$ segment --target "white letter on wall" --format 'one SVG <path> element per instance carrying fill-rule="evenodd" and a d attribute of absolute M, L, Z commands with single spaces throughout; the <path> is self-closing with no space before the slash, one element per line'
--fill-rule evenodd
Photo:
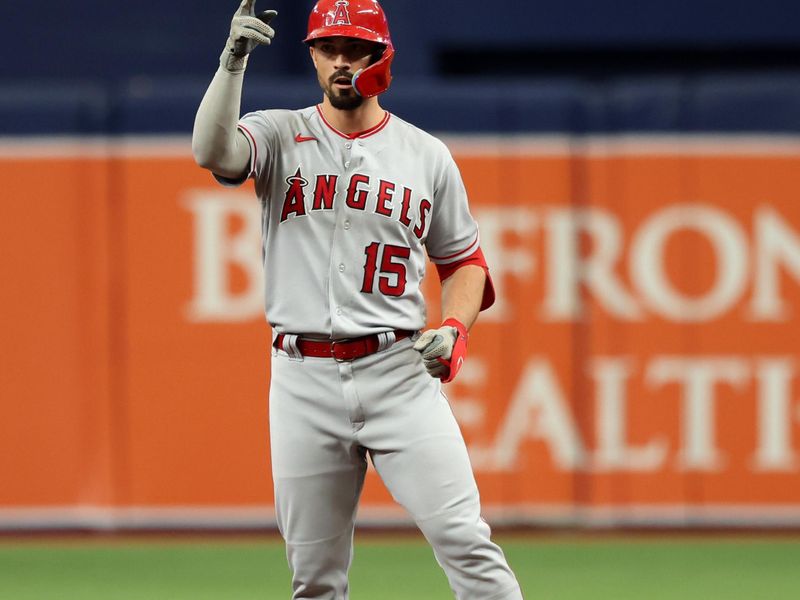
<path fill-rule="evenodd" d="M 544 304 L 545 319 L 550 320 L 575 320 L 582 316 L 583 308 L 580 296 L 580 286 L 583 282 L 595 298 L 611 315 L 624 320 L 634 320 L 644 316 L 633 296 L 629 294 L 623 283 L 615 272 L 622 259 L 622 234 L 619 222 L 613 215 L 598 209 L 555 209 L 548 211 L 546 222 L 548 243 L 547 294 Z M 591 254 L 585 258 L 580 256 L 581 233 L 586 233 L 590 242 Z"/>
<path fill-rule="evenodd" d="M 731 307 L 741 295 L 747 282 L 748 266 L 748 247 L 745 233 L 737 221 L 714 207 L 696 204 L 685 204 L 666 208 L 651 216 L 640 229 L 633 241 L 630 254 L 632 277 L 637 287 L 652 309 L 667 318 L 680 322 L 709 321 L 719 316 Z M 690 298 L 679 292 L 669 280 L 666 271 L 664 250 L 669 237 L 682 229 L 694 230 L 707 237 L 712 244 L 716 258 L 717 275 L 712 289 L 700 297 Z"/>
<path fill-rule="evenodd" d="M 647 382 L 654 386 L 659 386 L 673 381 L 682 384 L 682 448 L 680 458 L 680 466 L 687 470 L 713 471 L 722 468 L 722 456 L 716 445 L 715 387 L 718 382 L 724 382 L 739 388 L 748 382 L 749 374 L 748 364 L 744 359 L 721 357 L 709 357 L 697 358 L 664 356 L 655 358 L 648 367 Z"/>
<path fill-rule="evenodd" d="M 491 449 L 470 448 L 476 468 L 499 471 L 513 469 L 518 458 L 524 441 L 538 439 L 546 442 L 557 467 L 565 471 L 571 471 L 584 466 L 586 455 L 585 449 L 556 376 L 549 362 L 543 359 L 535 359 L 529 362 L 511 399 L 508 410 L 497 434 L 496 441 Z"/>
<path fill-rule="evenodd" d="M 263 316 L 263 278 L 260 254 L 260 207 L 248 192 L 194 191 L 184 203 L 193 216 L 194 234 L 194 275 L 193 296 L 188 309 L 189 320 L 204 322 L 218 322 L 243 321 Z M 231 266 L 237 266 L 245 273 L 247 283 L 243 291 L 235 293 L 230 290 L 229 271 Z M 239 218 L 243 225 L 240 231 L 234 235 L 228 234 L 228 223 L 231 218 Z"/>
<path fill-rule="evenodd" d="M 755 214 L 755 262 L 754 293 L 751 306 L 752 317 L 758 320 L 780 321 L 798 315 L 791 315 L 781 296 L 780 275 L 780 266 L 785 267 L 796 280 L 800 280 L 800 236 L 792 230 L 779 213 L 769 207 L 762 207 Z"/>
<path fill-rule="evenodd" d="M 505 277 L 509 275 L 522 279 L 532 276 L 535 266 L 534 258 L 523 249 L 509 249 L 503 239 L 505 233 L 513 233 L 524 239 L 531 238 L 536 228 L 536 215 L 529 209 L 518 208 L 508 209 L 476 209 L 476 218 L 480 225 L 480 242 L 491 271 L 496 294 L 495 304 L 481 316 L 483 322 L 493 321 L 497 322 L 514 320 L 517 316 L 512 313 L 513 303 L 509 303 L 505 289 Z M 526 305 L 531 303 L 521 303 Z"/>
<path fill-rule="evenodd" d="M 665 463 L 667 452 L 667 444 L 663 437 L 652 440 L 646 445 L 636 447 L 627 444 L 627 402 L 626 385 L 632 373 L 630 361 L 625 358 L 598 357 L 591 362 L 590 371 L 595 382 L 597 407 L 596 422 L 597 448 L 593 458 L 593 467 L 599 471 L 656 471 Z"/>
<path fill-rule="evenodd" d="M 793 361 L 789 358 L 771 358 L 760 360 L 757 365 L 756 374 L 758 385 L 757 398 L 758 414 L 757 445 L 754 466 L 757 471 L 790 471 L 797 467 L 797 458 L 793 451 L 791 435 L 793 425 L 791 383 L 795 373 Z"/>

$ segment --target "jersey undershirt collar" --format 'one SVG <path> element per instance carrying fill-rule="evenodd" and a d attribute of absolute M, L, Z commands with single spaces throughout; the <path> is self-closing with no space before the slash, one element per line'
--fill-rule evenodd
<path fill-rule="evenodd" d="M 346 139 L 353 139 L 369 137 L 381 131 L 387 124 L 391 116 L 391 115 L 388 111 L 384 111 L 385 113 L 384 118 L 376 125 L 366 130 L 359 132 L 349 134 L 341 132 L 328 122 L 323 113 L 319 104 L 316 108 L 324 124 L 336 134 Z"/>

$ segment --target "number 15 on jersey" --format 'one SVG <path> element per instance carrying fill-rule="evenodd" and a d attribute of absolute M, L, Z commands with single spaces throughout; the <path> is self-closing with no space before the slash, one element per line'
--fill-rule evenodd
<path fill-rule="evenodd" d="M 407 247 L 374 242 L 365 248 L 366 258 L 364 268 L 364 278 L 361 293 L 374 293 L 374 287 L 377 271 L 378 273 L 378 290 L 385 295 L 398 297 L 403 295 L 406 286 L 407 276 L 406 260 L 410 257 L 411 250 Z"/>

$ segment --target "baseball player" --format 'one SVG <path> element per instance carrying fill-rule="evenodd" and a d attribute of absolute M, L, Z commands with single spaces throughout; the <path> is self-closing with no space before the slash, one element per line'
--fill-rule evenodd
<path fill-rule="evenodd" d="M 312 10 L 305 40 L 324 95 L 320 104 L 299 110 L 262 110 L 239 117 L 243 78 L 250 53 L 259 45 L 269 45 L 275 33 L 270 24 L 277 12 L 254 13 L 254 0 L 244 0 L 235 14 L 219 67 L 198 109 L 192 143 L 195 160 L 225 185 L 238 185 L 252 177 L 261 205 L 266 314 L 273 331 L 270 406 L 271 454 L 278 526 L 286 542 L 294 599 L 347 599 L 355 514 L 369 458 L 394 498 L 409 512 L 433 548 L 455 595 L 460 600 L 522 599 L 519 585 L 480 514 L 479 495 L 463 439 L 441 387 L 456 376 L 466 355 L 467 333 L 480 311 L 493 303 L 494 294 L 460 174 L 448 150 L 440 141 L 382 109 L 377 97 L 389 88 L 394 50 L 384 12 L 376 0 L 320 0 Z M 420 288 L 428 254 L 442 281 L 442 326 L 419 334 L 426 322 L 426 309 Z"/>

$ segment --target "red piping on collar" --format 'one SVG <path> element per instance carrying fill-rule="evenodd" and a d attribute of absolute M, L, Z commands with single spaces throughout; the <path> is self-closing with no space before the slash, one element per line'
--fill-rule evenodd
<path fill-rule="evenodd" d="M 336 134 L 346 139 L 353 139 L 369 137 L 377 133 L 383 129 L 389 121 L 391 114 L 386 110 L 384 117 L 380 123 L 366 130 L 360 132 L 349 134 L 341 132 L 330 124 L 325 117 L 319 104 L 316 108 L 323 122 Z"/>

